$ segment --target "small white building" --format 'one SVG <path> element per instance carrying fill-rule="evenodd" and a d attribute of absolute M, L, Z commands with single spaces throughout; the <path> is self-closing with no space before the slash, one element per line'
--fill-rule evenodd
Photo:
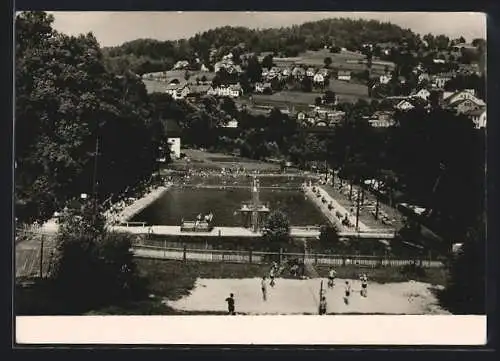
<path fill-rule="evenodd" d="M 186 60 L 183 60 L 176 62 L 173 68 L 174 70 L 185 69 L 189 64 L 190 63 Z"/>
<path fill-rule="evenodd" d="M 392 77 L 390 74 L 384 74 L 379 77 L 379 83 L 382 84 L 387 84 L 391 81 Z"/>
<path fill-rule="evenodd" d="M 181 139 L 180 137 L 177 137 L 173 138 L 167 138 L 167 143 L 169 144 L 171 153 L 171 157 L 174 159 L 178 159 L 180 158 L 181 148 Z"/>
<path fill-rule="evenodd" d="M 427 101 L 430 95 L 430 91 L 424 88 L 422 88 L 413 95 L 416 97 L 418 97 Z"/>
<path fill-rule="evenodd" d="M 396 104 L 395 108 L 399 110 L 404 111 L 410 110 L 414 108 L 414 105 L 407 100 L 401 100 L 400 102 Z"/>
<path fill-rule="evenodd" d="M 175 84 L 169 84 L 166 89 L 165 92 L 170 95 L 171 95 L 173 99 L 184 99 L 190 93 L 190 89 L 188 85 L 184 83 L 185 84 L 179 84 L 173 83 Z"/>
<path fill-rule="evenodd" d="M 315 74 L 313 78 L 313 82 L 315 83 L 322 84 L 324 83 L 325 79 L 324 75 L 318 72 L 318 73 Z"/>
<path fill-rule="evenodd" d="M 314 76 L 316 72 L 315 73 L 315 69 L 310 67 L 310 69 L 309 67 L 306 71 L 306 76 L 311 77 L 313 77 Z"/>

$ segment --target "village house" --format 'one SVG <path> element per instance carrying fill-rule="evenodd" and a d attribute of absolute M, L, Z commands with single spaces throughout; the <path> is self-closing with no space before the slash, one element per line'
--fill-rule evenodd
<path fill-rule="evenodd" d="M 427 101 L 428 100 L 431 93 L 430 92 L 430 91 L 425 88 L 422 88 L 413 94 L 414 97 L 418 97 L 422 99 Z"/>
<path fill-rule="evenodd" d="M 292 69 L 292 76 L 297 79 L 300 80 L 306 75 L 306 73 L 304 69 L 300 67 L 296 67 Z"/>
<path fill-rule="evenodd" d="M 325 77 L 321 74 L 319 72 L 315 74 L 313 78 L 313 82 L 319 84 L 324 84 L 325 80 Z"/>
<path fill-rule="evenodd" d="M 478 108 L 480 109 L 475 109 L 470 111 L 464 114 L 466 115 L 471 119 L 474 124 L 475 128 L 478 129 L 485 128 L 487 120 L 486 115 L 486 109 L 482 108 Z"/>
<path fill-rule="evenodd" d="M 184 69 L 189 65 L 189 62 L 186 60 L 180 60 L 182 61 L 177 61 L 174 65 L 173 69 L 175 70 L 179 70 Z"/>
<path fill-rule="evenodd" d="M 480 99 L 475 96 L 475 91 L 472 89 L 464 89 L 459 91 L 451 93 L 447 92 L 446 91 L 443 95 L 443 99 L 448 105 L 456 102 L 460 100 L 469 99 L 471 100 L 479 106 L 484 106 L 486 105 L 484 101 Z"/>
<path fill-rule="evenodd" d="M 479 75 L 480 73 L 479 67 L 478 64 L 472 63 L 474 64 L 460 64 L 459 63 L 457 72 L 464 75 L 470 75 L 474 74 Z"/>
<path fill-rule="evenodd" d="M 468 50 L 477 50 L 477 48 L 471 44 L 463 43 L 459 44 L 456 44 L 456 45 L 452 47 L 452 50 L 456 52 L 460 52 L 463 50 L 461 49 Z"/>
<path fill-rule="evenodd" d="M 395 109 L 402 111 L 407 111 L 412 109 L 416 107 L 408 100 L 407 99 L 403 99 L 395 105 Z"/>
<path fill-rule="evenodd" d="M 379 77 L 379 83 L 382 84 L 387 84 L 391 81 L 392 77 L 392 75 L 388 74 L 384 74 Z"/>
<path fill-rule="evenodd" d="M 272 91 L 271 83 L 267 82 L 263 83 L 261 82 L 259 82 L 255 84 L 255 92 L 259 93 L 263 93 L 267 90 L 268 92 L 269 90 Z"/>
<path fill-rule="evenodd" d="M 323 76 L 325 79 L 328 78 L 329 74 L 330 74 L 329 70 L 325 68 L 321 68 L 318 72 L 319 74 L 323 75 Z"/>
<path fill-rule="evenodd" d="M 377 111 L 371 115 L 368 119 L 369 124 L 373 127 L 381 128 L 385 128 L 390 127 L 395 125 L 394 114 L 394 112 L 390 111 Z"/>
<path fill-rule="evenodd" d="M 232 119 L 230 120 L 225 124 L 221 127 L 228 128 L 238 128 L 238 121 L 236 119 Z"/>
<path fill-rule="evenodd" d="M 419 84 L 420 84 L 424 82 L 430 82 L 430 77 L 428 73 L 424 72 L 424 73 L 419 74 L 417 80 Z"/>
<path fill-rule="evenodd" d="M 337 75 L 337 79 L 339 80 L 346 81 L 350 81 L 351 79 L 351 71 L 339 70 Z"/>
<path fill-rule="evenodd" d="M 316 73 L 314 68 L 310 67 L 306 70 L 306 76 L 309 77 L 313 77 L 315 74 Z"/>
<path fill-rule="evenodd" d="M 287 77 L 291 76 L 291 68 L 287 67 L 285 67 L 282 71 L 282 75 L 283 77 Z"/>
<path fill-rule="evenodd" d="M 305 120 L 307 115 L 306 116 L 306 112 L 302 111 L 299 111 L 296 116 L 298 121 L 303 121 Z"/>
<path fill-rule="evenodd" d="M 443 74 L 439 74 L 432 77 L 432 83 L 435 87 L 439 88 L 443 88 L 445 84 L 455 76 L 455 74 L 451 73 L 441 73 Z"/>
<path fill-rule="evenodd" d="M 482 106 L 476 103 L 474 100 L 470 99 L 461 99 L 451 103 L 448 103 L 447 108 L 453 110 L 458 114 L 465 114 L 471 111 L 476 110 L 482 108 Z"/>
<path fill-rule="evenodd" d="M 201 64 L 200 71 L 204 72 L 208 72 L 209 71 L 208 67 L 205 66 L 205 64 Z"/>
<path fill-rule="evenodd" d="M 212 95 L 222 97 L 229 97 L 234 98 L 238 97 L 242 94 L 242 90 L 240 85 L 238 84 L 232 84 L 230 85 L 221 85 L 217 87 L 209 89 L 207 92 L 208 95 Z"/>
<path fill-rule="evenodd" d="M 168 85 L 167 86 L 165 92 L 170 95 L 171 95 L 173 99 L 184 99 L 190 92 L 190 87 L 186 84 L 188 83 L 172 83 Z"/>

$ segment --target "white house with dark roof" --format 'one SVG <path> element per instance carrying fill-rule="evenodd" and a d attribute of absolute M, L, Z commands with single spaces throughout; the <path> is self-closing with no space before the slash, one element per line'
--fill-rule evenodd
<path fill-rule="evenodd" d="M 395 105 L 395 109 L 397 109 L 401 111 L 407 111 L 412 109 L 416 107 L 408 100 L 407 99 L 403 99 Z"/>
<path fill-rule="evenodd" d="M 325 82 L 325 78 L 324 75 L 323 75 L 318 72 L 319 73 L 316 73 L 313 77 L 313 82 L 319 84 L 323 84 Z"/>
<path fill-rule="evenodd" d="M 306 70 L 306 76 L 311 77 L 313 77 L 315 74 L 316 73 L 314 68 L 310 67 Z"/>
<path fill-rule="evenodd" d="M 449 105 L 453 103 L 455 103 L 461 100 L 468 99 L 472 101 L 479 106 L 486 106 L 486 103 L 482 100 L 478 98 L 474 95 L 476 91 L 469 89 L 465 89 L 453 93 L 447 96 L 443 95 L 443 99 L 445 103 L 445 104 Z"/>
<path fill-rule="evenodd" d="M 392 77 L 390 74 L 384 74 L 379 77 L 379 83 L 382 84 L 387 84 L 391 81 Z"/>
<path fill-rule="evenodd" d="M 414 97 L 418 97 L 422 99 L 427 101 L 429 98 L 430 94 L 431 94 L 429 90 L 425 88 L 422 88 L 413 94 Z"/>
<path fill-rule="evenodd" d="M 183 83 L 172 83 L 167 85 L 165 92 L 170 95 L 171 95 L 173 99 L 184 99 L 190 92 L 190 88 L 185 82 Z"/>

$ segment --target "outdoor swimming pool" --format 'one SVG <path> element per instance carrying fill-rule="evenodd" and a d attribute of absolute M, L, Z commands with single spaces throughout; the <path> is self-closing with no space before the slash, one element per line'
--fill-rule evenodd
<path fill-rule="evenodd" d="M 138 221 L 156 225 L 180 225 L 182 219 L 187 220 L 194 220 L 199 213 L 205 214 L 210 212 L 214 214 L 215 225 L 233 227 L 242 226 L 242 220 L 240 215 L 237 211 L 243 202 L 249 201 L 251 197 L 250 188 L 220 188 L 172 187 L 161 197 L 131 219 L 131 221 Z M 327 220 L 314 204 L 307 200 L 301 190 L 281 189 L 260 189 L 260 200 L 264 203 L 269 204 L 271 211 L 279 209 L 288 215 L 291 225 L 295 226 L 316 225 L 326 224 Z"/>

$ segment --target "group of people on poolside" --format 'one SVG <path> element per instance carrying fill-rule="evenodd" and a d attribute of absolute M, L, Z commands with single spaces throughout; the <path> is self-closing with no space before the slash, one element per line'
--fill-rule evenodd
<path fill-rule="evenodd" d="M 273 288 L 275 287 L 276 283 L 275 279 L 277 275 L 279 275 L 282 270 L 279 266 L 277 262 L 273 262 L 272 266 L 269 272 L 269 283 L 267 275 L 264 275 L 261 280 L 262 301 L 267 301 L 268 291 L 268 285 Z M 328 309 L 326 297 L 326 289 L 322 288 L 320 292 L 320 298 L 318 310 L 319 315 L 326 315 Z M 366 298 L 368 289 L 368 277 L 366 273 L 361 273 L 359 276 L 359 280 L 361 285 L 360 294 L 361 296 Z M 343 299 L 345 304 L 348 305 L 352 292 L 351 281 L 345 280 Z M 327 289 L 331 289 L 335 287 L 336 271 L 334 268 L 330 268 L 328 275 Z M 235 300 L 234 295 L 232 292 L 226 300 L 228 307 L 228 314 L 235 315 Z"/>

